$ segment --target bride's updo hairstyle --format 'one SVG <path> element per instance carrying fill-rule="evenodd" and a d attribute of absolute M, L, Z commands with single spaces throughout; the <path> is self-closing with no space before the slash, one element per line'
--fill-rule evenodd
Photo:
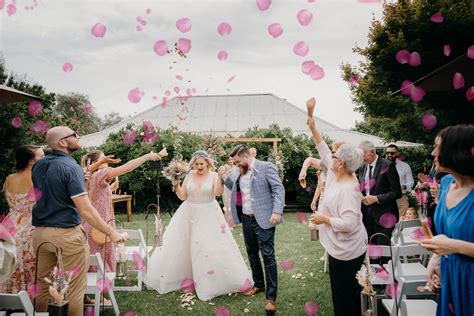
<path fill-rule="evenodd" d="M 194 167 L 195 162 L 198 158 L 202 158 L 205 159 L 208 165 L 208 169 L 211 171 L 214 171 L 215 169 L 214 160 L 210 158 L 207 152 L 203 150 L 198 150 L 192 154 L 191 159 L 189 163 L 189 167 L 192 168 Z"/>

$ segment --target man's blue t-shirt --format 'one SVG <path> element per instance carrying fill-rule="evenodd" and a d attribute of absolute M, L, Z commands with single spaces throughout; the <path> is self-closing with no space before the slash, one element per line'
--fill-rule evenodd
<path fill-rule="evenodd" d="M 66 153 L 59 151 L 55 151 L 37 162 L 36 162 L 32 170 L 32 175 L 33 185 L 37 194 L 37 201 L 32 211 L 32 225 L 36 227 L 55 227 L 66 228 L 75 226 L 81 224 L 82 220 L 76 208 L 72 199 L 81 195 L 87 194 L 84 174 L 82 169 L 72 157 Z"/>

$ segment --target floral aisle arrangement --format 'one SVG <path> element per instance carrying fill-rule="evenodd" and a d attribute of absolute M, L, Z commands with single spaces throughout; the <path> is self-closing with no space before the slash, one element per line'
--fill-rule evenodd
<path fill-rule="evenodd" d="M 372 284 L 375 279 L 375 271 L 370 264 L 369 256 L 366 256 L 365 260 L 360 269 L 356 274 L 356 278 L 358 282 L 363 288 L 361 292 L 361 314 L 364 316 L 373 316 L 377 315 L 377 297 Z"/>
<path fill-rule="evenodd" d="M 45 277 L 44 279 L 49 285 L 49 293 L 51 297 L 51 300 L 48 307 L 48 311 L 49 315 L 54 316 L 60 316 L 68 314 L 68 302 L 65 298 L 65 295 L 69 287 L 69 285 L 72 279 L 79 271 L 74 271 L 67 272 L 68 276 L 62 268 L 62 261 L 60 257 L 58 259 L 58 266 L 54 267 L 50 278 Z M 75 269 L 78 270 L 79 267 Z"/>

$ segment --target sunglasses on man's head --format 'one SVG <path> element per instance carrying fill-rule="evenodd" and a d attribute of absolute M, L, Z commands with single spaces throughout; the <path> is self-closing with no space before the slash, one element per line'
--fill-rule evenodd
<path fill-rule="evenodd" d="M 62 140 L 72 137 L 77 138 L 77 134 L 75 132 L 71 134 L 61 138 L 60 140 Z"/>

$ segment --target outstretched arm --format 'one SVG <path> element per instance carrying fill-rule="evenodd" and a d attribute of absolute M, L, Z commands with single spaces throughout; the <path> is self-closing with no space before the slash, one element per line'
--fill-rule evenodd
<path fill-rule="evenodd" d="M 306 178 L 307 174 L 307 169 L 310 167 L 312 167 L 316 169 L 322 169 L 321 166 L 321 160 L 316 158 L 311 157 L 307 157 L 309 158 L 306 158 L 302 166 L 298 179 L 300 180 Z"/>
<path fill-rule="evenodd" d="M 166 148 L 157 153 L 151 152 L 140 157 L 132 160 L 121 166 L 116 168 L 110 168 L 108 173 L 107 180 L 110 180 L 114 178 L 122 175 L 132 171 L 140 166 L 144 163 L 149 160 L 154 160 L 152 161 L 160 160 L 167 155 Z"/>

